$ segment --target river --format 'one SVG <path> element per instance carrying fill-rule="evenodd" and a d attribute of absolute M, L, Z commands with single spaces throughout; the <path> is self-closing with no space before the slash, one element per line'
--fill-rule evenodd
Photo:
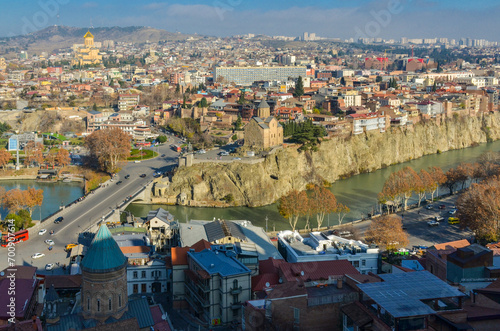
<path fill-rule="evenodd" d="M 14 188 L 25 190 L 29 187 L 33 187 L 37 189 L 43 189 L 43 193 L 44 199 L 41 208 L 35 207 L 32 214 L 32 219 L 37 220 L 42 219 L 54 213 L 59 209 L 61 205 L 66 205 L 84 195 L 82 183 L 76 182 L 65 183 L 59 182 L 37 182 L 33 180 L 1 180 L 0 184 L 6 191 Z M 8 213 L 8 211 L 0 208 L 0 215 L 3 220 Z"/>
<path fill-rule="evenodd" d="M 478 146 L 426 156 L 411 161 L 381 169 L 371 173 L 361 174 L 333 183 L 331 188 L 338 201 L 348 206 L 351 212 L 344 217 L 344 224 L 365 217 L 377 207 L 377 195 L 381 190 L 384 183 L 391 173 L 408 166 L 412 167 L 417 172 L 432 166 L 440 167 L 445 171 L 463 162 L 474 162 L 482 154 L 489 151 L 500 152 L 500 141 L 495 142 L 482 144 Z M 243 207 L 217 208 L 205 208 L 178 206 L 131 204 L 126 208 L 136 216 L 143 217 L 151 210 L 161 207 L 173 214 L 175 218 L 182 222 L 189 220 L 210 220 L 214 218 L 219 218 L 229 220 L 249 220 L 255 225 L 266 228 L 266 217 L 268 218 L 267 225 L 268 231 L 290 229 L 289 222 L 278 213 L 276 204 L 254 208 Z M 336 213 L 325 218 L 324 225 L 333 225 L 338 224 Z M 300 219 L 297 228 L 303 228 L 306 220 Z M 315 226 L 315 217 L 311 221 L 311 225 Z M 448 192 L 443 187 L 440 192 Z"/>

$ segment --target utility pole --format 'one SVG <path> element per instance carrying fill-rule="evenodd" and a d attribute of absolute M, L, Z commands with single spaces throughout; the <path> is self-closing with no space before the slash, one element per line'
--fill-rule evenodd
<path fill-rule="evenodd" d="M 268 231 L 268 218 L 267 214 L 265 219 L 266 223 L 266 234 Z"/>

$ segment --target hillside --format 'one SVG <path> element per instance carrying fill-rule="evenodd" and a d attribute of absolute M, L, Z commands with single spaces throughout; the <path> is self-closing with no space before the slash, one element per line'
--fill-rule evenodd
<path fill-rule="evenodd" d="M 77 43 L 83 43 L 83 37 L 89 29 L 83 28 L 60 26 L 51 26 L 42 30 L 26 35 L 17 36 L 9 38 L 0 38 L 0 55 L 6 55 L 14 51 L 27 50 L 29 54 L 35 54 L 43 51 L 50 52 L 60 49 L 68 48 Z M 101 42 L 105 40 L 112 40 L 116 42 L 143 43 L 147 41 L 155 43 L 159 41 L 168 40 L 183 40 L 188 39 L 189 35 L 174 33 L 163 30 L 146 27 L 132 26 L 134 27 L 100 27 L 90 29 L 97 42 Z"/>
<path fill-rule="evenodd" d="M 211 163 L 202 163 L 187 167 L 180 167 L 170 182 L 158 183 L 155 189 L 154 203 L 176 203 L 180 195 L 185 195 L 186 199 L 185 203 L 194 206 L 221 206 L 221 200 L 230 194 L 233 198 L 232 205 L 260 206 L 273 203 L 292 189 L 303 190 L 308 183 L 326 181 L 333 182 L 343 177 L 369 172 L 394 164 L 400 163 L 428 155 L 455 149 L 461 149 L 491 140 L 500 140 L 500 112 L 482 117 L 458 118 L 450 119 L 439 125 L 434 122 L 423 123 L 407 128 L 392 128 L 386 133 L 370 133 L 353 136 L 348 139 L 334 138 L 322 142 L 318 152 L 300 152 L 295 148 L 286 148 L 266 157 L 263 162 L 255 164 L 235 162 L 229 164 Z"/>

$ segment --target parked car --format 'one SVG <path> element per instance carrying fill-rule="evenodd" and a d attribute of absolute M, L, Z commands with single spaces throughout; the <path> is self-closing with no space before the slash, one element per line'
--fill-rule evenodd
<path fill-rule="evenodd" d="M 440 223 L 434 220 L 432 220 L 426 223 L 431 227 L 435 226 L 439 226 Z"/>
<path fill-rule="evenodd" d="M 446 207 L 446 205 L 442 204 L 440 204 L 439 207 L 439 209 L 445 209 Z"/>
<path fill-rule="evenodd" d="M 449 211 L 450 216 L 451 215 L 455 215 L 457 211 L 456 209 L 453 209 Z"/>
<path fill-rule="evenodd" d="M 45 270 L 50 271 L 48 270 L 53 270 L 53 269 L 55 265 L 52 263 L 48 263 L 47 265 L 46 263 Z"/>
<path fill-rule="evenodd" d="M 36 259 L 41 258 L 45 256 L 45 254 L 41 253 L 36 253 L 31 256 L 32 259 Z"/>
<path fill-rule="evenodd" d="M 439 222 L 444 221 L 444 217 L 440 216 L 437 216 L 433 219 L 437 222 Z"/>
<path fill-rule="evenodd" d="M 241 160 L 241 158 L 239 157 L 234 157 L 233 160 Z"/>
<path fill-rule="evenodd" d="M 115 184 L 118 185 L 119 185 L 123 182 L 121 181 L 119 181 Z"/>
<path fill-rule="evenodd" d="M 72 248 L 77 246 L 79 244 L 74 243 L 76 244 L 69 244 L 65 246 L 65 251 L 70 251 Z"/>
<path fill-rule="evenodd" d="M 47 245 L 52 246 L 54 245 L 54 241 L 50 239 L 48 239 L 44 241 Z"/>
<path fill-rule="evenodd" d="M 130 178 L 130 174 L 128 174 L 123 178 L 128 179 Z"/>
<path fill-rule="evenodd" d="M 54 222 L 56 224 L 60 223 L 65 219 L 61 216 L 57 218 L 56 218 Z"/>
<path fill-rule="evenodd" d="M 207 152 L 203 149 L 199 150 L 195 153 L 200 154 L 204 154 Z"/>
<path fill-rule="evenodd" d="M 431 203 L 429 206 L 428 204 L 425 208 L 429 210 L 433 209 L 433 205 Z"/>
<path fill-rule="evenodd" d="M 144 174 L 141 174 L 140 177 L 142 178 L 144 178 L 148 175 Z"/>
<path fill-rule="evenodd" d="M 229 153 L 225 151 L 222 151 L 218 154 L 221 156 L 229 156 Z"/>
<path fill-rule="evenodd" d="M 46 229 L 41 229 L 38 234 L 41 235 L 45 234 L 47 231 Z"/>
<path fill-rule="evenodd" d="M 456 217 L 449 217 L 448 219 L 448 223 L 451 224 L 459 224 L 460 222 L 458 218 Z"/>

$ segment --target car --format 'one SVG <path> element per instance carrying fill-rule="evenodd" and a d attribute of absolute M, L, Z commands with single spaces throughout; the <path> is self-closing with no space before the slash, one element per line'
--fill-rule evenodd
<path fill-rule="evenodd" d="M 31 256 L 32 259 L 36 259 L 41 258 L 45 256 L 45 254 L 41 253 L 36 253 Z"/>
<path fill-rule="evenodd" d="M 52 246 L 54 245 L 54 241 L 50 239 L 48 239 L 44 241 L 47 245 Z"/>
<path fill-rule="evenodd" d="M 162 153 L 161 157 L 165 157 L 167 155 L 163 154 Z"/>
<path fill-rule="evenodd" d="M 144 174 L 141 174 L 140 177 L 142 178 L 144 178 L 148 175 Z"/>
<path fill-rule="evenodd" d="M 61 215 L 60 217 L 56 218 L 54 221 L 55 224 L 61 223 L 64 219 Z"/>
<path fill-rule="evenodd" d="M 130 175 L 128 174 L 123 178 L 128 179 L 130 178 Z"/>
<path fill-rule="evenodd" d="M 55 265 L 52 263 L 48 263 L 47 265 L 46 263 L 45 270 L 50 271 L 48 270 L 53 270 L 53 269 Z"/>
<path fill-rule="evenodd" d="M 156 173 L 152 176 L 155 178 L 157 178 L 161 176 L 161 172 L 160 174 L 158 173 Z"/>
<path fill-rule="evenodd" d="M 444 217 L 440 216 L 437 216 L 433 219 L 437 222 L 439 222 L 444 221 Z"/>
<path fill-rule="evenodd" d="M 222 151 L 218 154 L 221 156 L 229 156 L 229 153 L 225 151 Z"/>
<path fill-rule="evenodd" d="M 239 157 L 234 157 L 233 160 L 241 160 L 241 158 Z"/>
<path fill-rule="evenodd" d="M 203 149 L 199 150 L 195 153 L 201 154 L 205 154 L 207 152 Z"/>
<path fill-rule="evenodd" d="M 456 209 L 453 209 L 449 211 L 450 216 L 451 215 L 455 215 L 457 211 Z"/>
<path fill-rule="evenodd" d="M 439 226 L 440 223 L 434 220 L 430 221 L 426 223 L 431 227 L 435 226 Z"/>
<path fill-rule="evenodd" d="M 449 217 L 448 219 L 448 223 L 451 224 L 459 224 L 460 222 L 458 218 L 456 217 Z"/>
<path fill-rule="evenodd" d="M 425 208 L 429 210 L 433 209 L 433 205 L 431 203 L 429 206 L 428 204 Z"/>
<path fill-rule="evenodd" d="M 440 204 L 439 207 L 439 209 L 445 209 L 446 207 L 446 205 L 442 204 Z"/>
<path fill-rule="evenodd" d="M 65 251 L 68 251 L 77 246 L 79 245 L 75 243 L 73 244 L 69 244 L 65 246 Z"/>
<path fill-rule="evenodd" d="M 120 185 L 122 183 L 121 179 L 120 181 L 116 182 L 116 185 Z"/>
<path fill-rule="evenodd" d="M 37 233 L 40 235 L 42 235 L 46 233 L 48 231 L 46 229 L 42 229 Z"/>

